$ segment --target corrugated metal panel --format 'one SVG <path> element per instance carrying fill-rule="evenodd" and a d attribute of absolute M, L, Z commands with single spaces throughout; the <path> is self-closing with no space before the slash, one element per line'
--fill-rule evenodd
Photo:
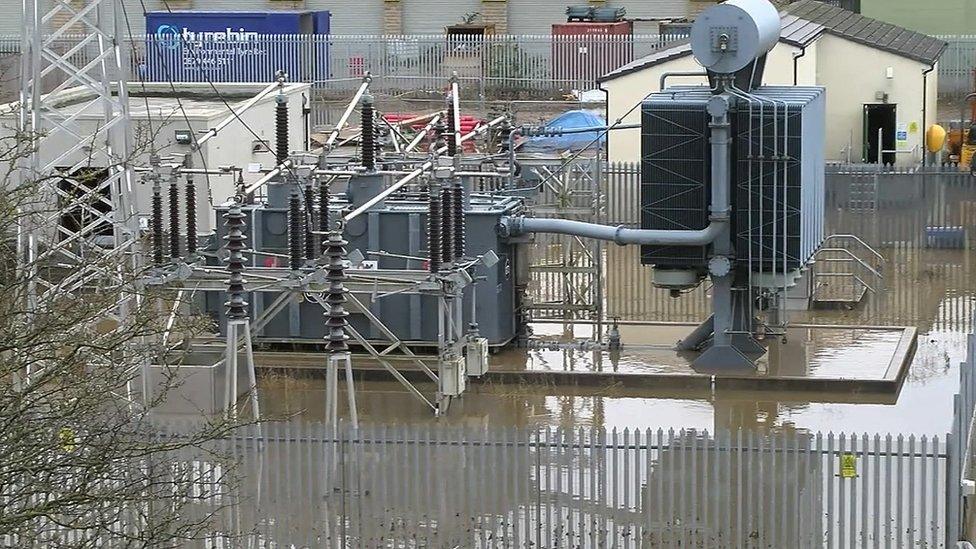
<path fill-rule="evenodd" d="M 444 34 L 446 26 L 464 22 L 466 15 L 482 12 L 482 5 L 480 0 L 456 0 L 448 3 L 441 0 L 410 0 L 403 3 L 403 33 L 408 34 Z"/>
<path fill-rule="evenodd" d="M 568 5 L 588 3 L 581 0 L 509 0 L 509 20 L 508 25 L 509 33 L 518 34 L 549 35 L 552 23 L 562 23 L 566 21 L 565 9 Z M 684 18 L 688 12 L 688 0 L 614 0 L 601 3 L 599 7 L 616 7 L 621 6 L 626 8 L 626 18 Z"/>

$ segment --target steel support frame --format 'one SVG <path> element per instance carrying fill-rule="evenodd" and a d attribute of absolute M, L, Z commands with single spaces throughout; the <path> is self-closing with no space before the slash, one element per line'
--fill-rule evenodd
<path fill-rule="evenodd" d="M 559 265 L 533 263 L 529 268 L 532 273 L 556 273 L 560 288 L 561 302 L 544 301 L 532 304 L 531 309 L 537 311 L 561 312 L 560 318 L 567 321 L 584 317 L 597 321 L 598 327 L 593 336 L 598 339 L 602 330 L 603 311 L 601 293 L 602 243 L 595 240 L 585 241 L 577 236 L 559 237 L 559 242 L 565 245 L 561 251 L 561 261 Z M 550 196 L 541 203 L 529 206 L 529 211 L 536 216 L 582 217 L 589 222 L 598 222 L 602 210 L 601 159 L 599 155 L 592 158 L 576 158 L 560 177 L 551 177 L 553 172 L 542 165 L 540 173 L 545 179 L 543 194 Z"/>

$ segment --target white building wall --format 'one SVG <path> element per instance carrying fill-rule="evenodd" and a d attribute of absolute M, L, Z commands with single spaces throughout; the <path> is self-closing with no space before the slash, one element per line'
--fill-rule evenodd
<path fill-rule="evenodd" d="M 268 152 L 253 152 L 256 139 L 240 122 L 234 121 L 201 147 L 206 166 L 211 169 L 230 165 L 245 168 L 244 183 L 257 181 L 263 174 L 245 172 L 249 164 L 260 163 L 266 168 L 274 166 L 274 155 Z M 138 116 L 132 121 L 142 135 L 147 135 L 151 124 L 155 151 L 163 157 L 191 152 L 190 146 L 178 145 L 173 142 L 176 129 L 187 129 L 186 120 L 177 108 L 152 112 L 151 121 L 144 116 Z M 234 195 L 236 188 L 233 177 L 212 175 L 208 178 L 199 174 L 195 179 L 198 198 L 197 215 L 199 232 L 208 232 L 217 222 L 209 205 L 222 203 Z M 205 130 L 214 127 L 231 114 L 221 101 L 213 100 L 183 100 L 190 127 L 199 138 Z M 258 136 L 274 147 L 275 137 L 275 95 L 271 94 L 240 116 Z M 301 96 L 308 93 L 309 85 L 296 84 L 288 86 L 289 128 L 290 150 L 304 149 Z M 147 216 L 150 211 L 152 188 L 136 174 L 138 199 L 135 205 L 140 213 Z M 50 141 L 44 143 L 42 161 L 51 161 L 69 147 L 68 136 L 60 133 L 63 145 Z M 104 120 L 96 115 L 75 119 L 76 131 L 89 133 Z M 14 115 L 5 115 L 0 118 L 0 138 L 11 135 L 17 125 Z M 147 166 L 149 148 L 142 144 L 132 160 L 135 166 Z M 205 84 L 180 84 L 180 88 L 195 87 L 195 92 L 204 95 L 210 87 Z M 79 151 L 76 158 L 64 158 L 64 165 L 83 160 L 84 151 Z M 200 152 L 192 155 L 194 167 L 204 167 Z M 134 111 L 141 110 L 139 97 L 131 97 L 130 102 Z M 228 102 L 237 110 L 246 99 L 234 98 Z M 0 112 L 11 113 L 9 105 L 0 105 Z M 129 88 L 134 91 L 139 85 L 132 83 Z M 227 88 L 227 84 L 217 84 L 218 88 Z"/>
<path fill-rule="evenodd" d="M 690 54 L 667 62 L 616 78 L 600 85 L 608 92 L 608 123 L 615 123 L 619 117 L 624 116 L 622 124 L 636 124 L 641 122 L 641 110 L 638 104 L 649 94 L 659 90 L 660 75 L 667 72 L 701 71 L 701 67 Z M 608 135 L 608 160 L 620 162 L 636 162 L 640 160 L 640 129 L 627 129 L 610 131 Z M 683 77 L 669 80 L 668 85 L 679 83 L 688 85 L 706 84 L 704 77 Z"/>
<path fill-rule="evenodd" d="M 847 148 L 851 149 L 851 160 L 861 161 L 863 142 L 863 104 L 882 103 L 876 96 L 880 92 L 888 95 L 887 102 L 896 105 L 897 124 L 916 129 L 908 134 L 907 148 L 919 147 L 917 154 L 897 154 L 897 163 L 904 165 L 920 161 L 924 135 L 922 116 L 923 90 L 923 72 L 928 66 L 910 59 L 863 45 L 832 35 L 825 35 L 818 40 L 818 82 L 827 88 L 827 139 L 826 154 L 827 160 L 847 160 Z M 936 95 L 937 78 L 934 71 L 929 76 L 928 112 L 927 116 L 929 124 L 936 120 Z M 893 78 L 886 77 L 889 67 L 892 72 Z"/>

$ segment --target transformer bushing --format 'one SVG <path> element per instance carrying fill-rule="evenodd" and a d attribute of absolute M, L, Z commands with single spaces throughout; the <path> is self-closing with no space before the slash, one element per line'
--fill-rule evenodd
<path fill-rule="evenodd" d="M 443 119 L 439 119 L 432 127 L 432 131 L 433 137 L 429 151 L 435 151 L 447 145 L 445 138 L 445 133 L 448 129 Z"/>
<path fill-rule="evenodd" d="M 442 259 L 442 218 L 440 194 L 440 185 L 432 180 L 429 187 L 428 198 L 428 238 L 429 272 L 434 273 L 439 272 Z"/>
<path fill-rule="evenodd" d="M 445 118 L 447 119 L 449 137 L 446 144 L 447 148 L 447 155 L 452 157 L 458 154 L 455 130 L 455 118 L 456 114 L 454 111 L 453 102 L 449 94 L 447 98 L 446 114 Z"/>
<path fill-rule="evenodd" d="M 369 171 L 375 171 L 376 145 L 374 119 L 373 97 L 367 93 L 362 96 L 361 109 L 361 157 L 363 166 Z"/>
<path fill-rule="evenodd" d="M 319 181 L 319 201 L 318 205 L 319 213 L 318 221 L 319 225 L 319 231 L 323 233 L 320 237 L 320 253 L 325 254 L 328 237 L 325 233 L 329 232 L 329 186 L 327 180 L 323 179 Z"/>
<path fill-rule="evenodd" d="M 312 262 L 316 259 L 315 238 L 312 232 L 315 226 L 314 217 L 316 214 L 314 206 L 314 194 L 312 182 L 310 178 L 306 183 L 304 191 L 304 223 L 303 223 L 305 243 L 305 257 L 308 262 Z"/>
<path fill-rule="evenodd" d="M 177 178 L 173 176 L 170 183 L 169 190 L 169 242 L 170 260 L 175 261 L 180 258 L 180 241 L 179 218 L 179 191 L 177 182 Z"/>
<path fill-rule="evenodd" d="M 326 350 L 331 353 L 348 352 L 348 347 L 346 330 L 348 313 L 343 306 L 346 301 L 344 282 L 349 278 L 345 272 L 345 247 L 347 243 L 342 237 L 340 231 L 331 231 L 326 242 L 326 279 L 329 284 L 326 300 L 328 308 L 325 314 L 326 320 L 327 340 Z"/>
<path fill-rule="evenodd" d="M 288 239 L 290 266 L 291 270 L 299 270 L 302 265 L 302 237 L 305 232 L 303 225 L 303 216 L 301 210 L 300 198 L 296 190 L 293 189 L 289 197 L 288 222 Z"/>
<path fill-rule="evenodd" d="M 152 240 L 153 260 L 154 266 L 162 266 L 164 258 L 162 217 L 163 209 L 161 187 L 158 176 L 153 176 L 152 197 L 152 213 L 151 217 L 152 227 Z"/>
<path fill-rule="evenodd" d="M 454 259 L 454 230 L 455 224 L 453 204 L 453 193 L 450 186 L 445 186 L 441 188 L 440 194 L 442 217 L 441 244 L 441 259 L 443 263 L 448 264 L 452 263 Z M 449 267 L 449 265 L 444 265 L 444 267 Z"/>
<path fill-rule="evenodd" d="M 279 92 L 276 98 L 276 106 L 275 115 L 276 127 L 276 148 L 275 152 L 277 165 L 281 165 L 288 159 L 289 153 L 288 118 L 287 96 L 285 96 L 283 92 Z"/>
<path fill-rule="evenodd" d="M 185 214 L 186 218 L 186 232 L 187 236 L 186 245 L 186 251 L 188 256 L 192 256 L 196 254 L 197 250 L 196 202 L 195 184 L 191 175 L 187 177 L 186 181 L 185 198 L 186 210 Z"/>
<path fill-rule="evenodd" d="M 224 238 L 228 255 L 226 261 L 229 278 L 226 282 L 228 286 L 227 288 L 228 300 L 225 304 L 227 317 L 230 321 L 247 319 L 248 315 L 248 304 L 245 300 L 245 280 L 243 276 L 245 264 L 246 237 L 244 233 L 246 217 L 238 203 L 234 203 L 223 216 L 227 233 Z"/>
<path fill-rule="evenodd" d="M 453 255 L 456 260 L 461 259 L 465 253 L 465 232 L 466 228 L 465 224 L 464 207 L 464 190 L 460 179 L 455 179 L 452 189 L 452 205 L 454 226 L 452 235 L 453 237 Z"/>

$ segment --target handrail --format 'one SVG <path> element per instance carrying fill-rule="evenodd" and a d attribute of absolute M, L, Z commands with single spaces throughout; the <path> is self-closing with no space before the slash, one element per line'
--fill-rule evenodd
<path fill-rule="evenodd" d="M 859 237 L 853 234 L 832 234 L 824 238 L 824 243 L 835 238 L 845 238 L 854 240 L 863 246 L 868 251 L 881 261 L 885 261 L 884 256 L 878 252 Z"/>
<path fill-rule="evenodd" d="M 817 252 L 840 252 L 845 254 L 870 272 L 876 277 L 883 280 L 884 276 L 848 249 L 846 248 L 820 248 Z"/>

